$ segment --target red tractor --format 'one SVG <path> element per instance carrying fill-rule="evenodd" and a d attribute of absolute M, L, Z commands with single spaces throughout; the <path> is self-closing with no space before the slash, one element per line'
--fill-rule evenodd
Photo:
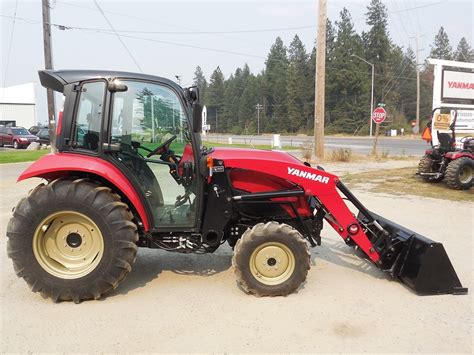
<path fill-rule="evenodd" d="M 225 241 L 234 249 L 233 262 L 239 284 L 249 293 L 261 296 L 287 295 L 296 290 L 306 278 L 310 265 L 309 246 L 320 245 L 324 219 L 350 245 L 358 248 L 378 267 L 404 283 L 419 294 L 462 294 L 468 291 L 462 286 L 442 245 L 368 211 L 337 177 L 283 152 L 246 149 L 206 148 L 201 144 L 202 111 L 197 88 L 182 88 L 170 80 L 148 75 L 109 71 L 69 71 L 39 71 L 42 85 L 64 94 L 66 103 L 57 123 L 57 152 L 43 157 L 24 171 L 18 181 L 38 176 L 46 180 L 18 203 L 7 228 L 8 252 L 18 276 L 24 278 L 34 292 L 40 292 L 56 301 L 97 299 L 118 285 L 129 273 L 136 257 L 138 247 L 158 248 L 172 252 L 205 254 L 214 252 Z M 347 206 L 345 199 L 359 211 L 356 217 Z"/>
<path fill-rule="evenodd" d="M 420 161 L 418 167 L 418 173 L 425 181 L 435 183 L 444 180 L 449 187 L 455 189 L 467 190 L 471 188 L 473 184 L 474 156 L 474 138 L 466 136 L 459 141 L 462 145 L 461 149 L 456 148 L 456 134 L 455 129 L 457 114 L 457 110 L 452 110 L 454 114 L 449 127 L 451 134 L 443 132 L 439 132 L 436 128 L 432 127 L 432 122 L 429 122 L 422 135 L 423 139 L 428 141 L 432 145 L 431 149 L 426 150 L 425 154 Z M 451 114 L 445 114 L 435 115 L 436 111 L 441 110 L 441 108 L 435 108 L 432 113 L 432 117 L 436 120 L 444 115 L 449 120 Z M 433 130 L 435 130 L 438 144 L 434 145 L 432 138 Z"/>

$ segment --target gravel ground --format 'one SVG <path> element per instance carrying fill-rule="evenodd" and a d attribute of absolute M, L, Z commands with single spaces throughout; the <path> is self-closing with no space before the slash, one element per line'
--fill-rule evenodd
<path fill-rule="evenodd" d="M 5 232 L 11 209 L 37 182 L 33 180 L 15 184 L 14 179 L 27 164 L 0 165 L 0 194 L 2 202 L 0 209 L 0 261 L 1 353 L 25 352 L 106 352 L 111 353 L 152 352 L 385 352 L 472 353 L 473 296 L 417 296 L 401 284 L 390 279 L 372 265 L 354 254 L 327 225 L 323 231 L 323 246 L 312 249 L 312 265 L 307 281 L 298 292 L 287 297 L 258 298 L 244 294 L 237 286 L 231 266 L 232 251 L 226 244 L 213 255 L 182 255 L 142 249 L 129 277 L 107 297 L 99 301 L 88 301 L 78 305 L 71 303 L 54 303 L 31 292 L 24 281 L 15 276 L 11 262 L 7 257 Z M 454 266 L 465 287 L 473 287 L 473 204 L 407 196 L 403 197 L 370 193 L 360 190 L 354 192 L 371 210 L 444 244 Z"/>

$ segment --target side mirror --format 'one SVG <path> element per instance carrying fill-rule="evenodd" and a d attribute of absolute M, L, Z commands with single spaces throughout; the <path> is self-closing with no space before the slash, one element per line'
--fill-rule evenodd
<path fill-rule="evenodd" d="M 203 110 L 204 106 L 197 102 L 195 102 L 192 107 L 193 107 L 193 132 L 195 133 L 199 133 L 202 131 L 203 113 L 206 110 Z"/>
<path fill-rule="evenodd" d="M 193 102 L 199 101 L 199 90 L 197 86 L 192 86 L 187 89 L 190 97 Z"/>
<path fill-rule="evenodd" d="M 108 91 L 113 92 L 124 92 L 128 90 L 128 89 L 127 85 L 123 84 L 123 83 L 116 79 L 114 80 L 109 82 L 107 87 Z"/>

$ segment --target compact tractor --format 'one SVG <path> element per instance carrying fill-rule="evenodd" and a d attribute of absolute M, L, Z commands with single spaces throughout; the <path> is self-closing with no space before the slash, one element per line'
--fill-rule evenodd
<path fill-rule="evenodd" d="M 7 228 L 8 252 L 18 276 L 24 278 L 34 292 L 39 292 L 55 301 L 97 299 L 116 287 L 129 273 L 136 257 L 138 247 L 156 248 L 179 253 L 212 253 L 226 241 L 234 250 L 232 262 L 239 283 L 246 292 L 259 296 L 278 296 L 293 293 L 304 281 L 310 267 L 309 246 L 321 245 L 321 231 L 325 220 L 350 245 L 362 251 L 369 261 L 419 294 L 465 294 L 468 290 L 462 286 L 442 245 L 392 222 L 368 210 L 348 189 L 338 177 L 282 151 L 203 147 L 200 136 L 203 109 L 197 87 L 183 88 L 170 80 L 148 75 L 109 71 L 39 71 L 41 85 L 64 94 L 64 109 L 58 116 L 56 151 L 35 162 L 20 175 L 19 181 L 35 177 L 46 180 L 18 202 Z M 350 202 L 359 213 L 355 214 L 347 207 Z"/>
<path fill-rule="evenodd" d="M 422 138 L 431 144 L 432 148 L 425 151 L 425 154 L 420 161 L 418 167 L 418 173 L 425 181 L 435 183 L 444 180 L 450 188 L 457 189 L 466 190 L 471 188 L 473 184 L 474 157 L 474 138 L 469 136 L 464 137 L 460 139 L 461 148 L 456 148 L 456 134 L 455 130 L 457 114 L 457 110 L 452 110 L 448 109 L 451 113 L 442 113 L 440 108 L 435 108 L 432 113 L 433 121 L 428 122 L 427 127 L 423 130 Z M 441 132 L 436 125 L 438 124 L 447 126 L 452 133 Z M 435 133 L 439 144 L 433 145 L 433 130 Z M 437 113 L 438 109 L 441 112 Z"/>

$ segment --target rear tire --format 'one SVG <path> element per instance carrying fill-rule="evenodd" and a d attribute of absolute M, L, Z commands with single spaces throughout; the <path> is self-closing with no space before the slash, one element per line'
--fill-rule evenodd
<path fill-rule="evenodd" d="M 310 254 L 308 246 L 302 235 L 295 229 L 288 225 L 274 222 L 256 224 L 252 229 L 248 229 L 237 242 L 234 251 L 232 262 L 237 277 L 237 281 L 245 292 L 259 296 L 284 296 L 296 291 L 305 280 L 310 266 Z"/>
<path fill-rule="evenodd" d="M 418 165 L 418 173 L 431 173 L 436 172 L 433 169 L 434 161 L 430 156 L 426 155 L 421 158 L 421 159 Z M 422 179 L 428 182 L 435 183 L 439 182 L 443 180 L 444 176 L 443 176 L 436 178 L 433 177 L 420 175 Z"/>
<path fill-rule="evenodd" d="M 447 185 L 451 188 L 456 189 L 466 190 L 471 188 L 473 183 L 473 176 L 474 164 L 473 160 L 467 157 L 463 157 L 451 161 L 448 165 L 446 171 L 446 181 Z"/>
<path fill-rule="evenodd" d="M 80 179 L 75 181 L 67 180 L 56 180 L 47 185 L 39 185 L 17 204 L 7 228 L 7 250 L 17 276 L 24 278 L 32 290 L 56 301 L 67 301 L 72 300 L 77 303 L 83 300 L 99 298 L 111 289 L 115 288 L 127 276 L 136 257 L 138 236 L 136 226 L 132 221 L 133 217 L 126 204 L 120 201 L 120 197 L 107 188 Z"/>

